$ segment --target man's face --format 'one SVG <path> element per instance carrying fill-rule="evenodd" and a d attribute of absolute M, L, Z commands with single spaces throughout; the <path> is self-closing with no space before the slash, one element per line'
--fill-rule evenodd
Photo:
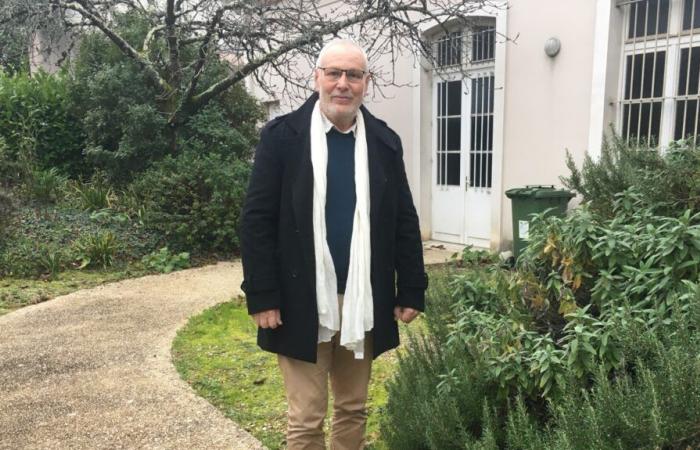
<path fill-rule="evenodd" d="M 346 73 L 342 73 L 339 79 L 335 80 L 325 74 L 323 70 L 315 69 L 315 88 L 319 93 L 321 110 L 332 123 L 340 128 L 348 128 L 352 123 L 367 91 L 370 76 L 364 75 L 360 81 L 350 81 Z M 347 70 L 351 69 L 365 71 L 367 70 L 362 53 L 357 48 L 347 45 L 337 45 L 328 49 L 321 61 L 319 66 L 329 69 L 340 69 Z"/>

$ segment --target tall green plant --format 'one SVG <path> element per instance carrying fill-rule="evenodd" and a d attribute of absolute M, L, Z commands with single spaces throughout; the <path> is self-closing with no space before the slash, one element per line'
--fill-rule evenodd
<path fill-rule="evenodd" d="M 83 173 L 84 168 L 82 156 L 83 139 L 82 128 L 77 117 L 69 105 L 69 89 L 65 73 L 50 75 L 41 72 L 31 77 L 26 74 L 19 73 L 8 75 L 0 71 L 0 136 L 6 144 L 3 160 L 17 165 L 23 175 L 28 176 L 33 170 L 54 167 L 67 174 Z"/>
<path fill-rule="evenodd" d="M 616 196 L 629 189 L 639 192 L 646 205 L 654 205 L 657 212 L 664 214 L 671 214 L 688 209 L 696 209 L 700 204 L 700 149 L 691 142 L 682 140 L 671 143 L 668 149 L 660 149 L 642 144 L 627 143 L 622 137 L 615 134 L 604 140 L 599 159 L 586 154 L 579 170 L 571 154 L 567 152 L 567 166 L 571 172 L 568 177 L 561 177 L 562 184 L 579 193 L 592 208 L 608 217 L 612 216 Z"/>

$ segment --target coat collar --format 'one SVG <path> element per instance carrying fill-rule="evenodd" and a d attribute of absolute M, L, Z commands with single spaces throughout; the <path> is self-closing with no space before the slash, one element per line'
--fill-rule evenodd
<path fill-rule="evenodd" d="M 359 108 L 364 117 L 368 141 L 374 136 L 378 138 L 386 145 L 394 151 L 398 151 L 398 143 L 384 122 L 378 119 L 370 113 L 364 105 Z M 287 122 L 296 133 L 302 136 L 309 133 L 311 117 L 315 104 L 319 97 L 318 93 L 314 92 L 304 103 L 301 107 L 291 113 L 287 117 Z"/>
<path fill-rule="evenodd" d="M 315 104 L 318 99 L 318 94 L 314 93 L 301 107 L 288 115 L 286 119 L 287 124 L 295 131 L 298 136 L 297 145 L 301 146 L 300 164 L 292 188 L 292 206 L 297 226 L 301 236 L 304 259 L 310 274 L 315 273 L 313 257 L 314 253 L 313 248 L 312 206 L 313 186 L 313 172 L 310 154 L 310 129 L 311 117 Z M 382 151 L 381 147 L 388 147 L 397 153 L 399 149 L 398 140 L 384 123 L 369 113 L 363 105 L 361 109 L 365 121 L 366 135 L 367 139 L 370 192 L 370 224 L 371 230 L 376 230 L 378 226 L 387 179 L 386 174 L 387 165 L 392 158 L 388 155 L 386 150 Z M 374 240 L 371 247 L 375 247 Z"/>

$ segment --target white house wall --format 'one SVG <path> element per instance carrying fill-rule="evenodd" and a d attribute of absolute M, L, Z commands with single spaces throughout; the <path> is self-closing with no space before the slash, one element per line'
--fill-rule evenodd
<path fill-rule="evenodd" d="M 508 34 L 512 37 L 517 36 L 517 41 L 508 45 L 506 70 L 504 124 L 503 189 L 539 184 L 560 186 L 559 176 L 569 174 L 564 160 L 567 148 L 577 161 L 581 161 L 588 145 L 590 122 L 596 0 L 517 0 L 512 2 L 508 14 Z M 512 237 L 511 201 L 504 200 L 501 210 L 501 248 L 509 247 Z M 561 40 L 561 51 L 552 59 L 544 53 L 545 42 L 553 36 Z"/>

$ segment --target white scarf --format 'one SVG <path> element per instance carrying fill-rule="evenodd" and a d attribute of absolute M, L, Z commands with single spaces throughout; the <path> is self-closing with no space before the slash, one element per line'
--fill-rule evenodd
<path fill-rule="evenodd" d="M 371 260 L 369 210 L 369 176 L 366 134 L 362 113 L 358 112 L 356 120 L 354 159 L 355 165 L 355 185 L 356 199 L 350 248 L 349 267 L 342 311 L 342 322 L 338 302 L 337 279 L 331 254 L 327 242 L 325 214 L 327 187 L 327 172 L 328 152 L 326 135 L 318 101 L 312 113 L 310 134 L 311 142 L 311 158 L 314 179 L 313 200 L 313 222 L 316 276 L 316 292 L 319 321 L 319 342 L 328 342 L 340 330 L 340 344 L 353 352 L 356 359 L 362 359 L 364 355 L 364 343 L 365 333 L 373 328 L 373 303 L 370 274 Z"/>

